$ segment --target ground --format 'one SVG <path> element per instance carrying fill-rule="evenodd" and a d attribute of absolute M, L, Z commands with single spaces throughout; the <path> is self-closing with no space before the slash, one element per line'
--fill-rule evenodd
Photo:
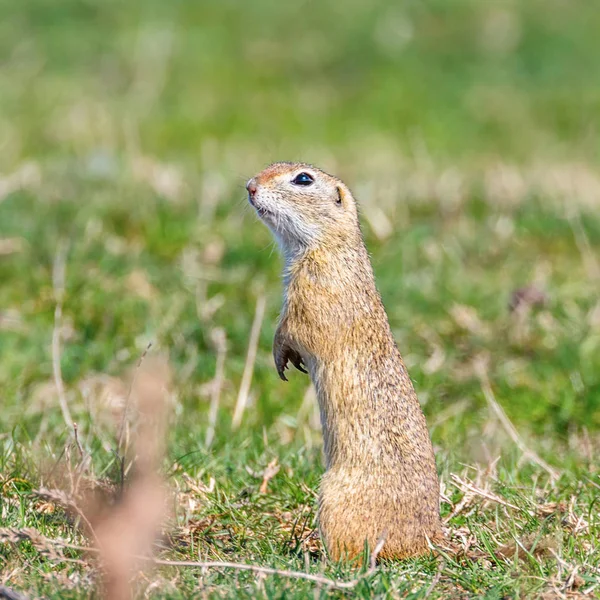
<path fill-rule="evenodd" d="M 0 582 L 31 597 L 76 598 L 91 596 L 99 578 L 95 556 L 78 548 L 96 544 L 84 520 L 107 524 L 132 499 L 158 462 L 168 504 L 154 555 L 165 561 L 226 561 L 317 575 L 327 581 L 220 568 L 158 565 L 133 579 L 138 594 L 150 598 L 257 597 L 591 597 L 600 593 L 600 186 L 598 131 L 600 62 L 596 58 L 600 11 L 585 2 L 484 3 L 468 0 L 400 4 L 385 0 L 311 3 L 157 2 L 23 0 L 0 7 L 0 373 L 2 404 L 0 419 Z M 431 557 L 362 568 L 329 563 L 314 532 L 316 492 L 323 469 L 318 414 L 307 377 L 295 371 L 284 384 L 273 369 L 270 347 L 281 299 L 280 259 L 268 232 L 246 204 L 244 181 L 273 160 L 304 160 L 343 177 L 361 204 L 363 228 L 391 325 L 428 419 L 442 483 L 441 509 L 449 541 Z M 167 440 L 144 430 L 142 388 L 151 382 L 162 417 L 154 424 Z M 90 501 L 91 488 L 102 493 L 103 501 Z M 153 507 L 151 492 L 139 506 Z"/>

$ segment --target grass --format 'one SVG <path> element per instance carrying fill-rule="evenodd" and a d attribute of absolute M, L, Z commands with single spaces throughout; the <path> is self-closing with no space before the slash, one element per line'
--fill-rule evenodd
<path fill-rule="evenodd" d="M 600 12 L 584 2 L 481 3 L 464 0 L 399 5 L 385 0 L 311 3 L 157 2 L 132 3 L 27 0 L 0 6 L 0 144 L 0 395 L 1 526 L 13 532 L 0 547 L 0 582 L 36 598 L 90 597 L 98 580 L 93 557 L 55 543 L 90 544 L 69 511 L 35 492 L 81 462 L 61 413 L 53 374 L 52 337 L 61 334 L 60 364 L 68 403 L 84 453 L 92 458 L 85 480 L 105 490 L 118 486 L 117 431 L 132 372 L 150 342 L 145 362 L 161 372 L 171 410 L 162 472 L 170 490 L 170 511 L 157 554 L 164 559 L 233 561 L 359 581 L 349 592 L 308 581 L 218 569 L 159 567 L 136 579 L 139 594 L 155 598 L 214 597 L 487 597 L 592 597 L 600 592 L 600 474 L 600 184 L 597 130 L 599 65 L 595 59 Z M 242 183 L 271 160 L 306 159 L 344 177 L 360 201 L 367 242 L 390 321 L 426 413 L 437 456 L 449 542 L 440 557 L 382 564 L 374 574 L 327 562 L 311 532 L 315 525 L 315 496 L 322 470 L 318 414 L 305 377 L 296 372 L 285 385 L 273 370 L 270 347 L 280 303 L 280 263 L 268 233 L 247 207 Z M 230 426 L 246 363 L 256 304 L 266 297 L 246 411 L 237 431 Z M 205 446 L 219 352 L 223 369 L 213 444 Z M 546 301 L 508 310 L 514 292 L 527 286 L 543 292 Z M 63 255 L 65 271 L 62 317 L 56 325 L 57 286 L 52 274 Z M 520 446 L 510 437 L 485 393 L 487 381 L 494 397 L 518 432 Z M 527 452 L 533 451 L 561 475 L 555 480 Z M 260 494 L 268 464 L 280 466 Z"/>

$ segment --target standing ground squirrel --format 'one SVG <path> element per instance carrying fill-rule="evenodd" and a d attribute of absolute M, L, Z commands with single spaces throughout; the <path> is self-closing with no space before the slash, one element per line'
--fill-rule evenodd
<path fill-rule="evenodd" d="M 348 188 L 339 180 L 308 164 L 275 162 L 248 182 L 249 201 L 276 237 L 285 258 L 283 307 L 273 346 L 276 369 L 284 381 L 288 361 L 301 371 L 307 368 L 317 392 L 323 432 L 326 469 L 321 485 L 318 515 L 321 535 L 333 560 L 358 557 L 367 542 L 371 551 L 382 538 L 381 558 L 401 558 L 428 552 L 428 540 L 440 540 L 439 486 L 433 450 L 424 417 L 410 379 L 392 335 L 360 229 L 356 203 Z"/>

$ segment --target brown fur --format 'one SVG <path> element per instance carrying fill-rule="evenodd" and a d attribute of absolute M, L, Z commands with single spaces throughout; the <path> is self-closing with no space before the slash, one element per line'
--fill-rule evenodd
<path fill-rule="evenodd" d="M 282 379 L 288 360 L 298 368 L 307 367 L 317 392 L 322 422 L 326 468 L 320 491 L 319 519 L 322 536 L 332 559 L 353 558 L 362 553 L 366 541 L 372 550 L 382 536 L 385 540 L 380 556 L 386 558 L 402 558 L 427 552 L 428 540 L 440 539 L 439 485 L 433 451 L 424 416 L 390 329 L 386 313 L 375 285 L 373 272 L 360 230 L 356 204 L 348 188 L 339 180 L 309 165 L 276 162 L 248 182 L 251 203 L 278 239 L 286 259 L 284 304 L 273 347 L 276 366 Z M 294 185 L 291 180 L 302 171 L 314 177 L 314 183 L 305 187 Z"/>

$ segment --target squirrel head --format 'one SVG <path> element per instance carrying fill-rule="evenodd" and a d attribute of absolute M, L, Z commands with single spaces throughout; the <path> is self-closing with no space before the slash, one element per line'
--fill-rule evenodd
<path fill-rule="evenodd" d="M 315 248 L 337 247 L 345 245 L 355 245 L 357 236 L 361 237 L 356 202 L 346 185 L 338 179 L 313 166 L 302 163 L 279 162 L 271 165 L 247 182 L 247 187 L 249 201 L 261 219 L 272 231 L 286 256 L 294 255 L 306 249 Z"/>

